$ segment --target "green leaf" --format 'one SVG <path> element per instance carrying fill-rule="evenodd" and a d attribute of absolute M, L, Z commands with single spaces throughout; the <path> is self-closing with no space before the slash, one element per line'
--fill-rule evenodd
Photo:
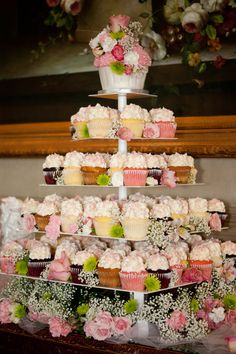
<path fill-rule="evenodd" d="M 119 31 L 117 32 L 112 32 L 110 33 L 110 37 L 113 39 L 118 40 L 123 38 L 125 34 L 123 31 Z"/>
<path fill-rule="evenodd" d="M 217 34 L 215 27 L 211 25 L 207 25 L 206 29 L 206 33 L 209 38 L 213 40 L 214 39 L 216 38 L 216 34 Z"/>
<path fill-rule="evenodd" d="M 207 67 L 207 64 L 205 62 L 201 62 L 198 67 L 198 69 L 197 69 L 199 74 L 201 74 L 205 72 Z"/>
<path fill-rule="evenodd" d="M 216 24 L 219 24 L 224 22 L 224 17 L 221 15 L 213 15 L 210 17 L 212 21 L 213 22 Z"/>

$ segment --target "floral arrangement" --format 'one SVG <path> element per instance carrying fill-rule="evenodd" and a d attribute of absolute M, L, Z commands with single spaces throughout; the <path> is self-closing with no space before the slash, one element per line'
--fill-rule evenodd
<path fill-rule="evenodd" d="M 142 33 L 142 26 L 140 22 L 136 21 L 130 21 L 130 16 L 120 15 L 109 17 L 109 25 L 100 32 L 96 37 L 91 40 L 89 44 L 95 57 L 94 64 L 97 68 L 104 67 L 110 67 L 113 72 L 119 75 L 123 74 L 130 75 L 133 73 L 143 72 L 147 72 L 147 68 L 151 65 L 151 60 L 148 54 L 139 43 L 140 37 Z"/>
<path fill-rule="evenodd" d="M 236 24 L 236 4 L 234 0 L 186 0 L 166 0 L 164 6 L 153 13 L 151 17 L 154 19 L 154 26 L 158 33 L 151 31 L 144 34 L 142 41 L 142 45 L 147 49 L 153 60 L 161 60 L 174 52 L 181 53 L 182 57 L 182 62 L 193 68 L 199 74 L 203 73 L 206 69 L 208 64 L 201 59 L 201 51 L 205 49 L 216 53 L 216 56 L 213 62 L 214 67 L 219 69 L 224 65 L 226 61 L 221 55 L 217 55 L 218 51 L 222 48 L 222 39 L 227 38 L 235 32 Z M 163 15 L 163 19 L 160 20 Z"/>

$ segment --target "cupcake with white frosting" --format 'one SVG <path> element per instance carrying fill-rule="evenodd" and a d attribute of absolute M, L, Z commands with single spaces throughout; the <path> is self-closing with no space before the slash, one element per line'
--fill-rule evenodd
<path fill-rule="evenodd" d="M 61 178 L 64 165 L 64 156 L 55 153 L 47 156 L 43 164 L 43 173 L 46 184 L 57 184 L 57 180 Z"/>
<path fill-rule="evenodd" d="M 146 122 L 150 121 L 150 117 L 148 111 L 135 104 L 129 104 L 124 107 L 120 114 L 121 125 L 124 127 L 128 128 L 133 134 L 133 138 L 141 138 L 142 136 L 143 131 L 145 123 Z"/>
<path fill-rule="evenodd" d="M 69 200 L 64 200 L 61 204 L 61 228 L 62 232 L 69 233 L 74 233 L 78 230 L 80 222 L 82 217 L 83 211 L 81 202 L 79 200 L 71 199 L 67 199 Z"/>
<path fill-rule="evenodd" d="M 96 185 L 97 183 L 97 179 L 100 174 L 106 174 L 107 172 L 107 164 L 105 160 L 103 155 L 100 153 L 92 153 L 90 154 L 86 154 L 83 159 L 82 164 L 81 170 L 83 175 L 84 183 L 84 184 L 89 185 Z"/>
<path fill-rule="evenodd" d="M 51 249 L 49 245 L 49 244 L 39 241 L 35 240 L 31 240 L 29 246 L 29 252 L 28 271 L 28 275 L 31 276 L 35 277 L 39 277 L 41 273 L 51 261 Z"/>
<path fill-rule="evenodd" d="M 87 124 L 90 106 L 86 106 L 88 107 L 81 107 L 78 112 L 71 116 L 71 123 L 72 127 L 74 127 L 77 139 L 84 139 L 89 137 L 88 129 Z"/>
<path fill-rule="evenodd" d="M 174 112 L 170 110 L 163 107 L 164 108 L 154 108 L 150 110 L 151 121 L 157 125 L 160 131 L 160 138 L 174 138 L 175 136 L 177 125 L 175 121 L 175 119 Z"/>
<path fill-rule="evenodd" d="M 90 138 L 103 138 L 108 137 L 110 132 L 112 128 L 112 120 L 110 114 L 109 108 L 107 107 L 102 106 L 99 104 L 94 105 L 96 106 L 91 106 L 88 112 L 88 120 L 87 124 Z"/>
<path fill-rule="evenodd" d="M 133 151 L 135 152 L 129 153 L 127 153 L 126 159 L 124 165 L 124 185 L 127 186 L 145 186 L 146 184 L 147 177 L 148 173 L 147 164 L 144 154 L 140 153 Z"/>
<path fill-rule="evenodd" d="M 91 252 L 87 250 L 84 250 L 80 251 L 80 250 L 70 256 L 71 263 L 70 270 L 71 268 L 72 281 L 76 283 L 81 283 L 81 279 L 80 281 L 79 275 L 83 268 L 85 262 L 92 256 L 94 257 L 95 255 Z"/>
<path fill-rule="evenodd" d="M 107 200 L 97 203 L 96 207 L 95 216 L 93 220 L 93 223 L 95 228 L 95 232 L 97 236 L 112 236 L 111 232 L 112 228 L 114 225 L 118 225 L 119 223 L 120 210 L 117 201 L 112 201 Z"/>
<path fill-rule="evenodd" d="M 123 207 L 121 217 L 121 223 L 123 227 L 124 233 L 125 238 L 129 240 L 135 241 L 140 240 L 145 240 L 149 224 L 150 223 L 149 218 L 149 210 L 145 203 L 141 202 L 128 202 L 123 205 Z"/>
<path fill-rule="evenodd" d="M 193 216 L 207 219 L 208 221 L 210 216 L 210 215 L 208 212 L 208 203 L 207 199 L 198 197 L 194 198 L 190 198 L 188 199 L 189 211 L 190 216 Z"/>
<path fill-rule="evenodd" d="M 218 199 L 214 198 L 209 200 L 208 201 L 208 212 L 211 214 L 217 213 L 220 218 L 221 222 L 221 225 L 224 226 L 225 224 L 226 219 L 228 218 L 228 213 L 227 215 L 226 210 L 224 202 Z"/>
<path fill-rule="evenodd" d="M 182 154 L 176 153 L 175 154 L 169 155 L 167 159 L 168 165 L 168 169 L 175 172 L 176 182 L 181 184 L 185 184 L 189 183 L 191 176 L 191 171 L 194 170 L 194 158 L 186 154 Z"/>
<path fill-rule="evenodd" d="M 58 205 L 57 207 L 56 203 L 48 201 L 44 201 L 38 205 L 35 216 L 34 215 L 35 218 L 36 226 L 39 231 L 45 231 L 45 228 L 48 224 L 50 220 L 50 216 L 56 214 L 60 213 L 59 212 Z"/>
<path fill-rule="evenodd" d="M 147 258 L 147 271 L 151 274 L 152 274 L 156 275 L 159 279 L 161 283 L 161 288 L 167 288 L 169 285 L 171 277 L 171 272 L 168 260 L 165 256 L 160 254 L 161 253 L 154 253 Z"/>
<path fill-rule="evenodd" d="M 158 184 L 160 184 L 160 180 L 162 175 L 162 171 L 167 168 L 167 163 L 164 157 L 164 156 L 156 154 L 144 154 L 144 155 L 146 159 L 148 171 L 148 177 L 151 177 L 157 180 L 158 182 Z"/>
<path fill-rule="evenodd" d="M 145 286 L 144 284 L 145 280 L 148 275 L 148 272 L 146 271 L 146 267 L 143 261 L 142 257 L 136 255 L 132 256 L 128 256 L 123 258 L 121 265 L 120 277 L 122 288 L 126 290 L 135 291 L 144 291 Z"/>
<path fill-rule="evenodd" d="M 15 241 L 10 241 L 12 242 L 8 242 L 2 246 L 0 253 L 0 268 L 2 272 L 10 274 L 15 274 L 16 272 L 16 262 L 19 260 L 23 259 L 26 254 L 24 249 L 22 245 Z"/>
<path fill-rule="evenodd" d="M 65 185 L 80 185 L 84 184 L 83 180 L 83 176 L 81 171 L 81 167 L 84 156 L 84 154 L 80 152 L 74 151 L 70 152 L 68 152 L 65 156 L 64 165 L 63 176 L 63 180 Z"/>
<path fill-rule="evenodd" d="M 121 264 L 122 258 L 119 252 L 115 251 L 116 250 L 107 249 L 103 254 L 99 261 L 98 266 L 98 275 L 100 283 L 103 286 L 114 288 L 120 287 L 121 286 L 119 274 L 121 268 Z"/>

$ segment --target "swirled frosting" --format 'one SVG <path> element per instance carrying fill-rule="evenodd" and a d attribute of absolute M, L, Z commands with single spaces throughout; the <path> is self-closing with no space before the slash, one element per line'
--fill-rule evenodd
<path fill-rule="evenodd" d="M 147 163 L 145 157 L 142 153 L 140 153 L 133 151 L 135 152 L 129 153 L 127 153 L 126 159 L 124 165 L 124 167 L 131 168 L 147 168 Z"/>
<path fill-rule="evenodd" d="M 72 124 L 75 124 L 77 122 L 86 122 L 88 120 L 88 116 L 89 112 L 91 106 L 90 105 L 86 107 L 81 107 L 78 112 L 71 116 L 71 120 L 70 118 Z"/>
<path fill-rule="evenodd" d="M 155 108 L 151 109 L 149 113 L 150 113 L 151 119 L 154 122 L 161 122 L 159 121 L 166 122 L 175 122 L 175 117 L 173 111 L 170 110 L 163 107 L 164 108 Z"/>
<path fill-rule="evenodd" d="M 100 153 L 92 153 L 90 154 L 85 154 L 82 162 L 82 166 L 95 167 L 97 167 L 106 168 L 107 166 L 106 162 L 102 154 Z"/>
<path fill-rule="evenodd" d="M 210 260 L 211 258 L 209 249 L 206 244 L 201 244 L 193 247 L 190 253 L 190 259 L 193 260 Z"/>
<path fill-rule="evenodd" d="M 32 260 L 43 260 L 50 259 L 51 257 L 51 250 L 49 244 L 45 243 L 36 240 L 32 240 L 34 241 L 30 244 L 29 254 L 29 258 Z"/>
<path fill-rule="evenodd" d="M 32 198 L 28 198 L 28 196 L 23 202 L 21 209 L 21 213 L 24 214 L 32 214 L 36 213 L 38 205 L 39 205 L 39 201 L 36 200 Z"/>
<path fill-rule="evenodd" d="M 127 105 L 126 105 L 120 114 L 120 118 L 123 119 L 137 119 L 141 120 L 148 121 L 151 119 L 147 110 L 142 108 L 138 105 L 133 104 L 129 104 Z"/>
<path fill-rule="evenodd" d="M 158 254 L 154 254 L 150 256 L 149 256 L 147 260 L 147 269 L 149 269 L 153 271 L 162 270 L 168 270 L 169 268 L 169 264 L 167 259 L 164 255 Z"/>
<path fill-rule="evenodd" d="M 194 198 L 189 198 L 188 201 L 189 207 L 189 211 L 194 213 L 195 212 L 207 212 L 208 206 L 208 201 L 206 199 L 198 197 Z"/>
<path fill-rule="evenodd" d="M 115 218 L 119 217 L 120 213 L 120 210 L 117 202 L 116 201 L 112 201 L 106 200 L 98 203 L 97 204 L 95 214 L 95 216 L 102 216 L 115 217 Z"/>
<path fill-rule="evenodd" d="M 166 218 L 170 217 L 171 213 L 170 207 L 168 205 L 160 203 L 161 204 L 155 204 L 152 208 L 150 212 L 151 217 L 156 219 L 158 218 L 163 219 L 161 218 Z"/>
<path fill-rule="evenodd" d="M 66 255 L 71 261 L 77 252 L 78 252 L 79 248 L 76 242 L 68 240 L 69 239 L 65 239 L 57 246 L 55 254 L 55 259 L 57 259 L 61 258 L 62 252 L 65 252 Z"/>
<path fill-rule="evenodd" d="M 52 202 L 47 202 L 47 201 L 45 202 L 39 203 L 38 208 L 37 206 L 36 214 L 43 216 L 44 216 L 55 214 L 59 212 L 58 208 L 56 204 Z"/>
<path fill-rule="evenodd" d="M 170 155 L 168 157 L 168 166 L 187 166 L 194 167 L 194 161 L 193 157 L 186 154 L 182 154 L 177 153 Z"/>
<path fill-rule="evenodd" d="M 162 169 L 167 168 L 167 163 L 165 159 L 162 155 L 144 154 L 146 161 L 148 169 L 149 168 L 160 168 Z"/>
<path fill-rule="evenodd" d="M 65 167 L 80 167 L 82 163 L 84 156 L 84 154 L 80 152 L 74 151 L 70 152 L 69 152 L 65 155 L 64 166 Z"/>
<path fill-rule="evenodd" d="M 93 253 L 88 251 L 89 250 L 82 250 L 84 251 L 79 251 L 72 255 L 71 258 L 71 264 L 74 265 L 82 266 L 87 259 L 92 256 L 94 256 L 94 254 Z"/>
<path fill-rule="evenodd" d="M 224 202 L 218 199 L 214 198 L 209 200 L 208 201 L 208 211 L 211 212 L 223 212 L 224 214 L 225 210 L 225 207 Z"/>
<path fill-rule="evenodd" d="M 61 214 L 63 215 L 67 215 L 82 216 L 82 213 L 83 211 L 81 202 L 79 200 L 71 199 L 67 199 L 69 200 L 64 200 L 61 204 Z"/>
<path fill-rule="evenodd" d="M 55 153 L 47 156 L 43 164 L 43 168 L 58 168 L 63 167 L 64 160 L 64 156 Z"/>
<path fill-rule="evenodd" d="M 107 249 L 103 254 L 100 259 L 98 265 L 99 267 L 115 269 L 113 268 L 121 268 L 121 256 L 119 253 L 119 252 L 109 249 Z"/>
<path fill-rule="evenodd" d="M 122 169 L 124 165 L 124 163 L 126 159 L 126 155 L 125 153 L 121 153 L 119 152 L 110 156 L 109 166 L 112 168 L 118 168 Z"/>
<path fill-rule="evenodd" d="M 108 107 L 103 106 L 98 103 L 98 104 L 94 105 L 96 106 L 91 106 L 88 112 L 88 120 L 99 119 L 110 119 L 110 112 L 108 108 Z"/>
<path fill-rule="evenodd" d="M 221 244 L 221 250 L 223 255 L 236 255 L 236 243 L 235 243 L 231 241 L 226 241 Z"/>
<path fill-rule="evenodd" d="M 149 210 L 146 204 L 147 203 L 139 202 L 128 202 L 124 204 L 122 211 L 122 217 L 125 218 L 141 218 L 145 219 L 149 218 Z"/>
<path fill-rule="evenodd" d="M 125 272 L 140 272 L 145 271 L 145 265 L 143 261 L 142 257 L 138 256 L 134 255 L 136 256 L 128 256 L 123 258 L 121 265 L 121 270 Z"/>

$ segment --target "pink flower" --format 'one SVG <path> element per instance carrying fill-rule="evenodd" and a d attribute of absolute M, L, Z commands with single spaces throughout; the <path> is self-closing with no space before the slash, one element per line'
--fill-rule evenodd
<path fill-rule="evenodd" d="M 129 16 L 121 15 L 114 15 L 110 17 L 109 20 L 110 27 L 112 32 L 117 32 L 121 30 L 123 28 L 127 27 L 130 21 L 130 17 Z"/>
<path fill-rule="evenodd" d="M 173 171 L 171 171 L 167 169 L 168 170 L 164 170 L 161 177 L 160 181 L 161 185 L 164 185 L 170 188 L 172 188 L 176 187 L 176 181 L 175 172 Z"/>
<path fill-rule="evenodd" d="M 151 64 L 151 59 L 149 55 L 140 45 L 136 45 L 133 49 L 133 51 L 139 55 L 139 59 L 138 61 L 139 65 L 144 66 L 150 66 Z"/>
<path fill-rule="evenodd" d="M 10 307 L 12 303 L 9 299 L 4 299 L 4 300 L 0 302 L 0 323 L 5 324 L 10 323 L 12 322 L 10 318 Z"/>
<path fill-rule="evenodd" d="M 122 61 L 124 58 L 124 50 L 122 46 L 117 44 L 117 45 L 114 46 L 111 52 L 112 54 L 115 58 L 116 59 L 119 61 Z"/>
<path fill-rule="evenodd" d="M 65 12 L 73 15 L 74 16 L 80 13 L 82 9 L 82 1 L 80 0 L 61 0 L 61 5 Z"/>
<path fill-rule="evenodd" d="M 117 136 L 121 139 L 124 140 L 129 141 L 133 138 L 133 134 L 131 130 L 125 127 L 120 128 L 117 132 Z"/>
<path fill-rule="evenodd" d="M 69 228 L 69 232 L 72 234 L 76 233 L 78 230 L 78 226 L 75 222 L 74 224 L 70 224 Z"/>
<path fill-rule="evenodd" d="M 125 65 L 125 74 L 127 75 L 131 75 L 133 71 L 132 66 L 128 65 Z"/>
<path fill-rule="evenodd" d="M 131 325 L 132 325 L 132 321 L 126 317 L 114 317 L 114 332 L 117 334 L 123 334 L 130 329 Z"/>
<path fill-rule="evenodd" d="M 84 331 L 87 337 L 92 337 L 94 332 L 95 332 L 95 327 L 97 327 L 97 325 L 96 321 L 92 320 L 90 320 L 86 322 L 83 329 L 84 329 Z"/>
<path fill-rule="evenodd" d="M 28 233 L 32 233 L 34 230 L 34 226 L 35 228 L 36 222 L 34 216 L 31 214 L 24 214 L 23 219 L 23 226 L 24 230 Z"/>
<path fill-rule="evenodd" d="M 234 266 L 234 261 L 232 260 L 227 262 L 223 265 L 222 271 L 222 275 L 227 283 L 230 282 L 234 281 L 236 277 L 236 268 Z"/>
<path fill-rule="evenodd" d="M 110 313 L 105 311 L 100 312 L 98 315 L 97 315 L 95 319 L 97 323 L 101 323 L 106 325 L 111 326 L 113 325 L 113 319 Z"/>
<path fill-rule="evenodd" d="M 178 310 L 174 310 L 172 314 L 171 315 L 170 319 L 166 319 L 168 320 L 166 321 L 169 327 L 174 330 L 183 330 L 187 322 L 187 321 L 186 317 L 184 313 Z"/>
<path fill-rule="evenodd" d="M 49 319 L 49 329 L 53 337 L 58 337 L 62 336 L 66 337 L 68 334 L 72 332 L 73 328 L 69 323 L 63 320 L 58 317 L 53 317 Z"/>
<path fill-rule="evenodd" d="M 189 283 L 190 282 L 201 282 L 205 279 L 204 278 L 202 274 L 201 270 L 194 268 L 189 268 L 185 270 L 182 275 L 181 280 L 183 282 Z"/>
<path fill-rule="evenodd" d="M 60 1 L 61 0 L 46 0 L 48 6 L 51 7 L 55 7 L 59 5 Z"/>
<path fill-rule="evenodd" d="M 151 123 L 147 123 L 144 128 L 143 132 L 143 136 L 146 138 L 158 138 L 160 135 L 160 131 L 159 127 L 155 124 Z"/>
<path fill-rule="evenodd" d="M 215 214 L 212 214 L 210 219 L 209 221 L 209 225 L 212 230 L 217 231 L 221 231 L 221 221 L 219 215 L 217 213 L 213 213 Z"/>
<path fill-rule="evenodd" d="M 235 309 L 233 310 L 228 310 L 225 317 L 225 322 L 228 323 L 236 323 L 236 311 Z"/>
<path fill-rule="evenodd" d="M 215 307 L 219 307 L 223 305 L 221 300 L 217 299 L 215 299 L 209 296 L 209 297 L 206 298 L 204 302 L 204 310 L 207 312 L 212 312 L 212 311 Z"/>
<path fill-rule="evenodd" d="M 51 215 L 49 221 L 48 225 L 45 227 L 46 235 L 48 238 L 54 241 L 55 240 L 60 236 L 60 222 L 61 224 L 60 217 L 57 215 Z"/>
<path fill-rule="evenodd" d="M 110 65 L 111 63 L 116 61 L 116 60 L 112 54 L 110 53 L 106 53 L 100 57 L 96 57 L 94 61 L 94 65 L 97 67 L 105 67 Z"/>
<path fill-rule="evenodd" d="M 48 275 L 48 279 L 50 280 L 54 280 L 67 281 L 70 277 L 71 276 L 70 269 L 70 263 L 68 258 L 66 257 L 65 252 L 62 252 L 61 257 L 60 259 L 56 259 L 51 262 L 49 268 Z"/>
<path fill-rule="evenodd" d="M 103 323 L 99 323 L 95 320 L 90 320 L 85 323 L 84 329 L 86 336 L 92 337 L 97 340 L 99 340 L 101 341 L 111 337 L 112 333 L 110 325 L 107 325 Z"/>
<path fill-rule="evenodd" d="M 35 312 L 31 310 L 30 310 L 28 314 L 29 319 L 32 321 L 40 322 L 43 323 L 48 324 L 49 319 L 49 315 L 45 314 L 46 313 Z"/>

